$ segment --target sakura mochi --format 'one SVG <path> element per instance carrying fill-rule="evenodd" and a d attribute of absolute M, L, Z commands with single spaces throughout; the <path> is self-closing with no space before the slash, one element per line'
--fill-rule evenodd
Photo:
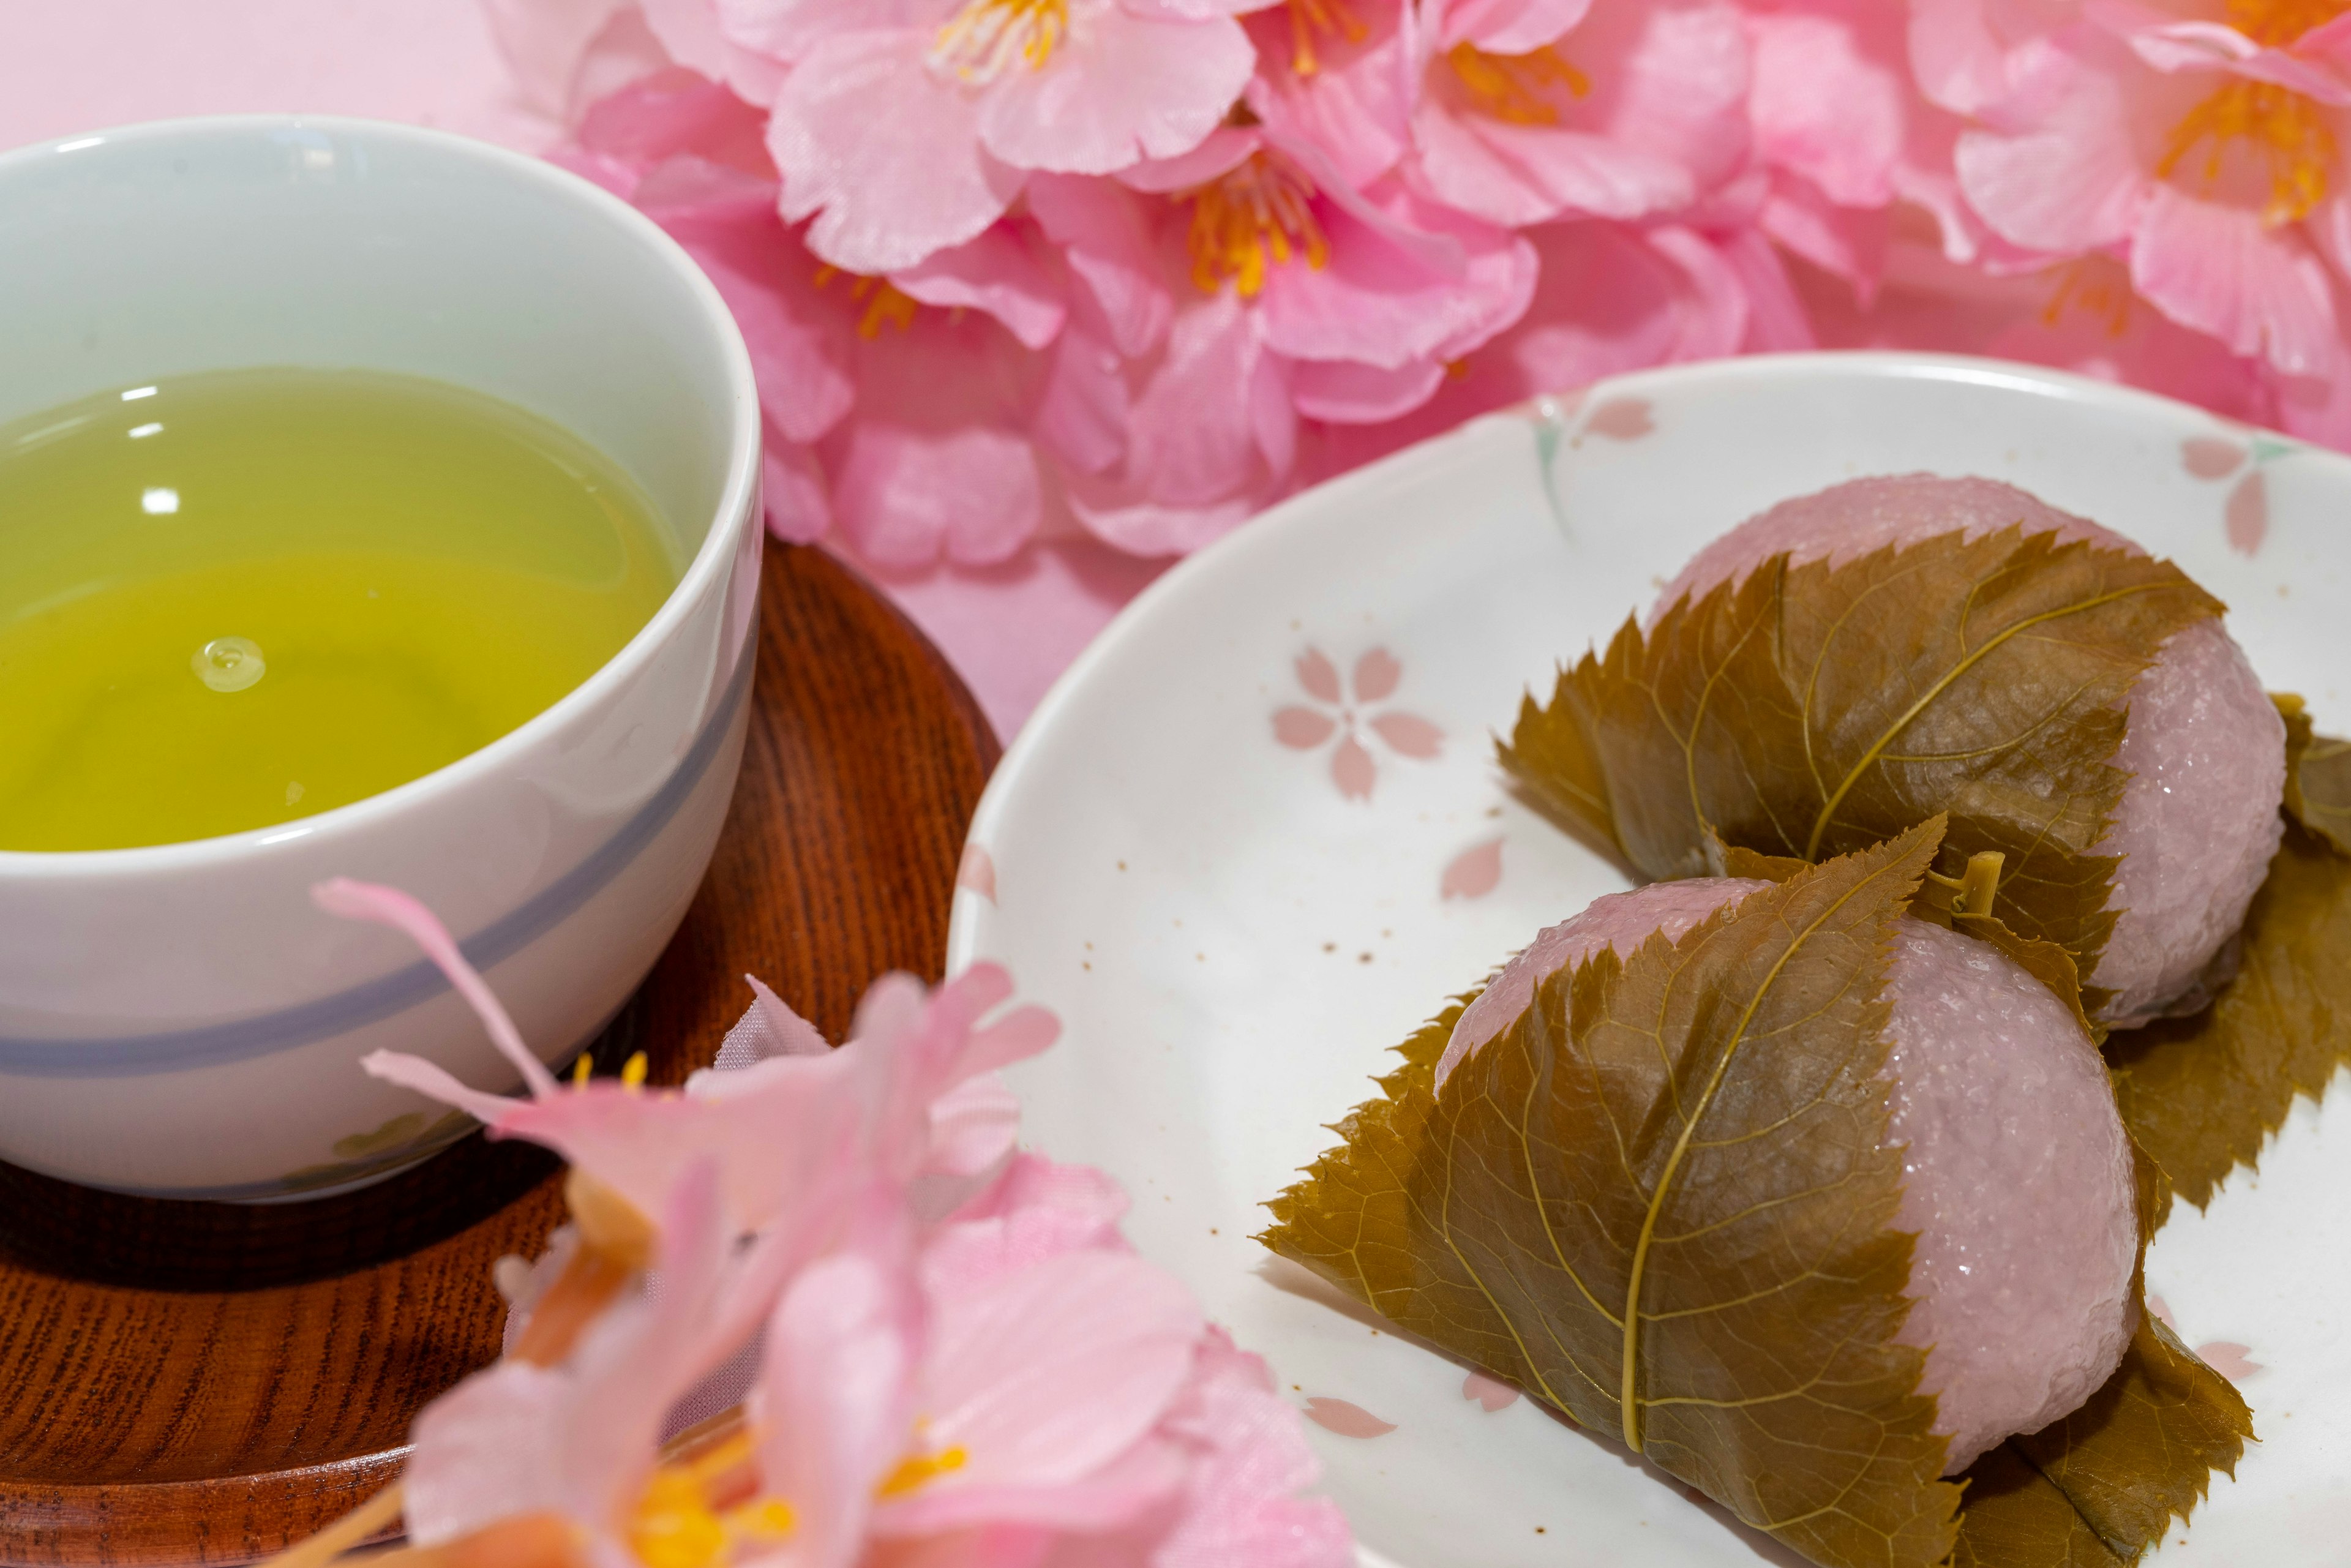
<path fill-rule="evenodd" d="M 2128 728 L 2113 763 L 2132 776 L 2099 850 L 2120 858 L 2109 905 L 2120 913 L 2095 969 L 2095 982 L 2113 991 L 2100 1021 L 2124 1029 L 2202 1007 L 2234 969 L 2233 938 L 2280 843 L 2284 769 L 2283 725 L 2240 646 L 2216 618 L 2199 621 L 2165 642 L 2130 695 Z M 1834 564 L 1954 531 L 1971 538 L 2011 527 L 2144 555 L 2137 545 L 2100 525 L 2050 507 L 2023 490 L 1993 480 L 1917 475 L 1862 478 L 1782 503 L 1738 526 L 1703 549 L 1660 595 L 1650 619 L 1682 599 L 1738 580 L 1782 551 L 1793 566 L 1824 559 Z"/>
<path fill-rule="evenodd" d="M 1983 942 L 1907 916 L 1899 921 L 1886 982 L 1890 1145 L 1905 1148 L 1904 1193 L 1895 1228 L 1916 1233 L 1907 1292 L 1914 1303 L 1899 1339 L 1928 1352 L 1920 1389 L 1938 1397 L 1937 1432 L 1949 1439 L 1947 1474 L 1956 1474 L 2011 1434 L 2034 1432 L 2077 1407 L 2115 1372 L 2138 1321 L 2133 1281 L 2139 1240 L 2133 1159 L 2101 1056 L 2069 1009 L 2022 967 Z M 1608 947 L 1625 959 L 1653 933 L 1676 941 L 1712 914 L 1771 885 L 1755 880 L 1699 877 L 1602 897 L 1572 919 L 1548 928 L 1502 970 L 1458 1020 L 1437 1070 L 1437 1084 L 1524 1012 L 1543 979 Z"/>

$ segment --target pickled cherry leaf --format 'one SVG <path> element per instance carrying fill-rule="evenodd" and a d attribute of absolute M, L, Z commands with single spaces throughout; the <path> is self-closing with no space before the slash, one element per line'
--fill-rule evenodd
<path fill-rule="evenodd" d="M 2351 858 L 2292 820 L 2239 935 L 2241 967 L 2210 1006 L 2188 1018 L 2161 1019 L 2111 1037 L 2105 1048 L 2125 1123 L 2170 1177 L 2179 1195 L 2200 1209 L 2235 1166 L 2252 1166 L 2266 1138 L 2282 1124 L 2297 1093 L 2319 1099 L 2337 1068 L 2351 1058 Z"/>
<path fill-rule="evenodd" d="M 2206 1497 L 2214 1469 L 2231 1474 L 2252 1431 L 2249 1407 L 2228 1381 L 2195 1356 L 2144 1303 L 2144 1250 L 2170 1199 L 2168 1180 L 2143 1148 L 2136 1148 L 2140 1247 L 2131 1293 L 2139 1300 L 2139 1321 L 2116 1371 L 2083 1406 L 2037 1432 L 2011 1437 L 1971 1466 L 1954 1568 L 2064 1568 L 2069 1564 L 2135 1563 Z"/>
<path fill-rule="evenodd" d="M 1629 620 L 1606 648 L 1562 671 L 1548 706 L 1528 697 L 1500 761 L 1552 812 L 1606 839 L 1646 878 L 1707 873 L 1707 835 L 1768 855 L 1814 861 L 1851 852 L 1947 811 L 1941 869 L 1951 874 L 1979 851 L 2001 851 L 2007 862 L 1993 914 L 2022 939 L 2054 941 L 2074 955 L 2091 1012 L 2104 1005 L 2095 969 L 2115 916 L 2106 907 L 2115 860 L 2095 853 L 2126 779 L 2111 763 L 2126 728 L 2128 691 L 2166 638 L 2222 608 L 2168 562 L 2011 528 L 1970 540 L 1954 532 L 1836 565 L 1774 558 L 1740 581 L 1676 603 L 1646 632 Z"/>
<path fill-rule="evenodd" d="M 2351 741 L 2316 736 L 2302 698 L 2288 694 L 2273 695 L 2287 727 L 2287 768 L 2283 804 L 2290 819 L 2341 852 L 2351 855 Z"/>
<path fill-rule="evenodd" d="M 1377 1100 L 1337 1125 L 1344 1141 L 1270 1206 L 1277 1222 L 1260 1239 L 1401 1325 L 1628 1446 L 1815 1562 L 1841 1568 L 1933 1568 L 1951 1553 L 1959 1489 L 1938 1479 L 1948 1445 L 1931 1431 L 1934 1402 L 1917 1391 L 1925 1354 L 1899 1343 L 1912 1240 L 1891 1228 L 1901 1199 L 1900 1151 L 1887 1148 L 1884 985 L 1893 929 L 1935 852 L 1941 824 L 1932 821 L 1891 841 L 1810 867 L 1712 915 L 1674 943 L 1656 935 L 1623 961 L 1608 949 L 1545 980 L 1520 1018 L 1431 1088 L 1458 1005 L 1414 1036 Z"/>

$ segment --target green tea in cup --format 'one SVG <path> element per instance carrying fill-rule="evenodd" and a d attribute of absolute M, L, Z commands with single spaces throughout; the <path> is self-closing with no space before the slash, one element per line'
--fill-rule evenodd
<path fill-rule="evenodd" d="M 645 624 L 678 580 L 681 551 L 651 502 L 618 465 L 570 433 L 513 405 L 439 382 L 368 371 L 254 369 L 194 375 L 109 392 L 0 428 L 0 851 L 81 851 L 170 843 L 262 828 L 360 800 L 434 771 L 513 730 L 581 684 Z"/>

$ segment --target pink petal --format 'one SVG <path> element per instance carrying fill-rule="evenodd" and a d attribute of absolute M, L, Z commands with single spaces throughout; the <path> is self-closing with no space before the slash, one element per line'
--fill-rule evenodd
<path fill-rule="evenodd" d="M 1716 246 L 1719 257 L 1735 277 L 1746 302 L 1746 326 L 1740 347 L 1747 351 L 1761 352 L 1809 350 L 1817 347 L 1808 309 L 1797 295 L 1781 255 L 1759 228 L 1747 227 L 1734 230 Z M 1671 236 L 1662 233 L 1652 242 L 1666 249 Z"/>
<path fill-rule="evenodd" d="M 1258 130 L 1227 124 L 1218 126 L 1195 145 L 1180 152 L 1132 164 L 1119 171 L 1117 183 L 1142 193 L 1171 195 L 1210 182 L 1235 169 L 1263 147 L 1266 137 Z"/>
<path fill-rule="evenodd" d="M 1044 385 L 1035 413 L 1033 429 L 1039 443 L 1061 464 L 1081 474 L 1101 476 L 1114 468 L 1125 455 L 1133 401 L 1121 356 L 1093 333 L 1074 328 L 1062 333 L 1050 350 Z"/>
<path fill-rule="evenodd" d="M 2225 476 L 2235 470 L 2246 456 L 2246 449 L 2236 441 L 2214 437 L 2192 437 L 2182 440 L 2180 446 L 2183 467 L 2191 476 L 2210 480 Z"/>
<path fill-rule="evenodd" d="M 941 554 L 967 565 L 1001 561 L 1015 553 L 1034 532 L 1041 514 L 1041 482 L 1032 447 L 1019 433 L 983 425 L 926 433 L 868 419 L 853 423 L 833 491 L 840 525 L 862 557 L 881 567 L 909 568 L 927 565 Z"/>
<path fill-rule="evenodd" d="M 2226 505 L 2226 533 L 2231 547 L 2247 557 L 2256 555 L 2265 538 L 2269 524 L 2264 476 L 2258 469 L 2248 473 L 2232 489 Z"/>
<path fill-rule="evenodd" d="M 787 441 L 815 442 L 839 424 L 855 402 L 851 330 L 839 305 L 811 286 L 820 265 L 785 230 L 771 210 L 658 214 L 665 229 L 694 256 L 727 304 L 749 350 L 764 411 Z"/>
<path fill-rule="evenodd" d="M 1343 361 L 1301 361 L 1292 366 L 1288 384 L 1296 411 L 1307 418 L 1344 424 L 1379 424 L 1397 418 L 1424 404 L 1442 385 L 1446 373 L 1442 365 L 1431 361 L 1409 361 L 1391 369 Z"/>
<path fill-rule="evenodd" d="M 1382 701 L 1394 694 L 1401 679 L 1402 665 L 1385 648 L 1374 648 L 1364 654 L 1356 661 L 1352 678 L 1355 701 L 1367 704 Z"/>
<path fill-rule="evenodd" d="M 1395 1430 L 1395 1425 L 1382 1419 L 1351 1401 L 1329 1396 L 1312 1396 L 1306 1403 L 1306 1417 L 1339 1436 L 1358 1438 L 1374 1438 Z"/>
<path fill-rule="evenodd" d="M 828 483 L 816 453 L 810 448 L 790 440 L 769 429 L 763 447 L 762 494 L 769 531 L 786 543 L 810 543 L 822 538 L 831 528 L 833 521 Z"/>
<path fill-rule="evenodd" d="M 1441 51 L 1466 41 L 1492 55 L 1525 54 L 1554 41 L 1580 24 L 1592 7 L 1593 0 L 1456 0 L 1443 12 L 1437 48 Z"/>
<path fill-rule="evenodd" d="M 1338 673 L 1331 662 L 1320 650 L 1310 647 L 1295 663 L 1295 670 L 1301 685 L 1309 695 L 1323 702 L 1336 704 L 1343 700 Z"/>
<path fill-rule="evenodd" d="M 1343 797 L 1351 800 L 1367 800 L 1372 796 L 1376 776 L 1376 767 L 1371 756 L 1351 734 L 1342 740 L 1332 754 L 1332 775 Z"/>
<path fill-rule="evenodd" d="M 1655 427 L 1648 400 L 1634 397 L 1610 399 L 1594 408 L 1584 426 L 1587 430 L 1619 441 L 1634 441 L 1650 434 Z"/>
<path fill-rule="evenodd" d="M 512 1021 L 482 977 L 464 956 L 454 936 L 422 903 L 396 888 L 339 877 L 312 885 L 311 899 L 320 909 L 346 919 L 371 922 L 394 927 L 420 947 L 481 1020 L 495 1047 L 513 1064 L 534 1096 L 542 1098 L 558 1091 L 552 1074 L 522 1040 Z"/>
<path fill-rule="evenodd" d="M 960 1446 L 971 1456 L 968 1466 L 923 1490 L 943 1493 L 968 1486 L 1047 1486 L 1076 1483 L 1133 1446 L 1159 1418 L 1186 1380 L 1203 1322 L 1186 1290 L 1171 1276 L 1132 1254 L 1081 1250 L 1061 1254 L 959 1294 L 931 1298 L 930 1349 L 922 1390 L 929 1439 L 939 1447 Z"/>
<path fill-rule="evenodd" d="M 2314 375 L 2334 363 L 2336 347 L 2336 321 L 2331 281 L 2321 260 L 2292 234 L 2269 227 L 2255 212 L 2187 196 L 2168 184 L 2158 184 L 2148 193 L 2129 255 L 2132 280 L 2140 294 L 2175 320 L 2219 339 L 2241 355 L 2260 357 L 2287 374 Z"/>
<path fill-rule="evenodd" d="M 1296 260 L 1271 269 L 1259 299 L 1259 319 L 1267 347 L 1291 359 L 1353 361 L 1384 369 L 1410 371 L 1422 397 L 1434 389 L 1419 361 L 1453 358 L 1499 333 L 1523 314 L 1537 285 L 1533 247 L 1489 225 L 1459 217 L 1392 190 L 1380 207 L 1349 207 L 1318 199 L 1315 208 L 1329 240 L 1328 263 L 1319 269 Z"/>
<path fill-rule="evenodd" d="M 1906 143 L 1906 85 L 1896 72 L 1864 54 L 1853 23 L 1843 17 L 1798 11 L 1758 12 L 1748 18 L 1753 50 L 1753 86 L 1750 99 L 1757 154 L 1814 183 L 1832 203 L 1845 206 L 1883 207 L 1892 197 L 1891 176 Z"/>
<path fill-rule="evenodd" d="M 2043 51 L 2036 96 L 2043 101 L 2039 113 L 2012 134 L 1973 129 L 1959 136 L 1954 157 L 1960 187 L 1968 201 L 1995 232 L 2021 246 L 2069 254 L 2123 242 L 2151 184 L 2132 131 L 2138 108 L 2126 97 L 2118 66 L 2101 66 L 2052 50 Z"/>
<path fill-rule="evenodd" d="M 598 95 L 594 89 L 582 89 L 590 57 L 620 29 L 614 26 L 631 7 L 630 0 L 587 0 L 566 5 L 532 5 L 526 0 L 486 0 L 485 16 L 520 99 L 541 114 L 569 122 L 578 107 Z M 609 91 L 621 84 L 608 81 L 602 90 Z M 650 60 L 642 68 L 649 68 L 662 62 Z"/>
<path fill-rule="evenodd" d="M 1391 712 L 1379 715 L 1371 720 L 1371 728 L 1391 747 L 1402 755 L 1417 758 L 1434 758 L 1440 750 L 1443 732 L 1437 725 L 1424 718 L 1405 713 Z"/>
<path fill-rule="evenodd" d="M 1296 1495 L 1317 1479 L 1322 1471 L 1295 1408 L 1279 1396 L 1260 1359 L 1238 1351 L 1223 1330 L 1212 1326 L 1203 1337 L 1192 1382 L 1165 1425 L 1196 1452 L 1180 1516 L 1149 1559 L 1167 1568 L 1350 1568 L 1357 1562 L 1344 1520 L 1330 1500 Z"/>
<path fill-rule="evenodd" d="M 1835 205 L 1808 179 L 1783 170 L 1774 172 L 1771 194 L 1757 222 L 1775 244 L 1854 286 L 1859 304 L 1865 309 L 1874 300 L 1893 225 L 1889 207 L 1861 210 Z"/>
<path fill-rule="evenodd" d="M 1337 727 L 1337 721 L 1326 714 L 1304 707 L 1290 706 L 1278 710 L 1273 716 L 1275 737 L 1280 744 L 1296 749 L 1313 749 L 1328 740 Z"/>
<path fill-rule="evenodd" d="M 1249 23 L 1262 61 L 1270 63 L 1249 84 L 1245 101 L 1270 133 L 1286 142 L 1308 142 L 1323 151 L 1342 178 L 1357 186 L 1367 185 L 1393 170 L 1410 146 L 1411 83 L 1417 76 L 1417 60 L 1408 55 L 1403 6 L 1385 3 L 1356 11 L 1366 37 L 1351 38 L 1343 27 L 1329 31 L 1310 28 L 1316 68 L 1303 75 L 1296 70 L 1295 12 L 1286 5 L 1261 12 Z"/>
<path fill-rule="evenodd" d="M 810 1264 L 791 1285 L 768 1330 L 761 1379 L 753 1399 L 760 1434 L 759 1473 L 773 1493 L 790 1497 L 795 1515 L 795 1558 L 829 1568 L 845 1568 L 861 1555 L 876 1487 L 896 1466 L 915 1415 L 915 1333 L 920 1306 L 910 1279 L 887 1262 L 851 1251 Z"/>
<path fill-rule="evenodd" d="M 1518 1400 L 1520 1396 L 1517 1388 L 1492 1378 L 1481 1372 L 1471 1372 L 1465 1380 L 1462 1390 L 1463 1399 L 1478 1403 L 1489 1413 L 1499 1411 Z"/>
<path fill-rule="evenodd" d="M 1012 1159 L 1001 1178 L 970 1202 L 925 1243 L 920 1262 L 925 1290 L 941 1298 L 962 1296 L 995 1281 L 1068 1253 L 1087 1250 L 1124 1251 L 1117 1224 L 1130 1206 L 1117 1182 L 1092 1167 L 1057 1165 L 1034 1154 L 1019 1154 Z"/>
<path fill-rule="evenodd" d="M 976 892 L 992 904 L 997 902 L 997 875 L 994 862 L 988 852 L 977 842 L 967 843 L 956 874 L 956 886 Z"/>
<path fill-rule="evenodd" d="M 2196 1354 L 2215 1371 L 2234 1383 L 2240 1383 L 2263 1369 L 2262 1365 L 2248 1360 L 2250 1347 L 2231 1342 L 2215 1341 L 2198 1346 Z"/>
<path fill-rule="evenodd" d="M 1440 898 L 1473 900 L 1486 896 L 1499 885 L 1502 871 L 1502 839 L 1495 838 L 1464 851 L 1447 864 L 1440 878 Z"/>
<path fill-rule="evenodd" d="M 488 1125 L 497 1123 L 505 1114 L 525 1102 L 471 1089 L 436 1063 L 405 1053 L 378 1050 L 360 1060 L 360 1067 L 369 1076 L 406 1088 L 464 1112 Z"/>
<path fill-rule="evenodd" d="M 1099 332 L 1119 354 L 1138 358 L 1155 349 L 1165 336 L 1174 313 L 1174 301 L 1162 276 L 1165 268 L 1158 241 L 1144 220 L 1141 200 L 1113 183 L 1071 176 L 1040 174 L 1032 176 L 1025 193 L 1028 211 L 1056 246 L 1100 314 Z"/>
<path fill-rule="evenodd" d="M 1016 168 L 1092 174 L 1112 173 L 1145 158 L 1166 158 L 1189 150 L 1217 127 L 1249 79 L 1256 57 L 1240 25 L 1226 17 L 1187 22 L 1142 16 L 1119 6 L 1105 6 L 1079 16 L 1041 68 L 1008 70 L 978 96 L 978 132 L 989 153 Z"/>
<path fill-rule="evenodd" d="M 1258 450 L 1251 409 L 1238 391 L 1249 385 L 1264 351 L 1249 312 L 1228 292 L 1180 307 L 1169 331 L 1165 351 L 1133 404 L 1126 476 L 1140 497 L 1163 504 L 1200 505 L 1219 502 L 1246 487 L 1256 471 Z"/>
<path fill-rule="evenodd" d="M 1062 289 L 1023 235 L 999 224 L 963 245 L 935 253 L 912 267 L 892 273 L 888 281 L 921 303 L 950 308 L 967 308 L 984 311 L 1002 323 L 1023 346 L 1032 350 L 1043 348 L 1060 332 L 1067 314 Z"/>
<path fill-rule="evenodd" d="M 943 79 L 925 64 L 927 31 L 849 33 L 821 40 L 784 81 L 773 106 L 768 145 L 783 179 L 781 209 L 788 222 L 815 216 L 805 239 L 810 250 L 845 270 L 872 276 L 914 266 L 934 252 L 974 239 L 1001 214 L 1021 188 L 1022 175 L 988 154 L 979 142 L 979 106 L 952 78 Z"/>
<path fill-rule="evenodd" d="M 1450 101 L 1442 82 L 1425 96 L 1412 116 L 1419 174 L 1437 197 L 1488 222 L 1513 226 L 1540 223 L 1565 214 L 1635 218 L 1687 204 L 1696 193 L 1688 170 L 1654 151 L 1623 145 L 1584 131 L 1519 125 L 1479 116 L 1473 108 Z"/>

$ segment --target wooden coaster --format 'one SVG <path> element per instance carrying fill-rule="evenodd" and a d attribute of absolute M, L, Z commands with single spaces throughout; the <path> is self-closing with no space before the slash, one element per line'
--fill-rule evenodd
<path fill-rule="evenodd" d="M 0 1563 L 242 1563 L 274 1552 L 344 1513 L 398 1473 L 412 1417 L 425 1402 L 496 1354 L 505 1314 L 490 1270 L 502 1253 L 535 1254 L 562 1215 L 554 1158 L 532 1147 L 475 1138 L 374 1188 L 308 1203 L 269 1207 L 161 1202 L 94 1192 L 0 1165 Z M 961 841 L 998 747 L 970 695 L 922 635 L 852 572 L 819 550 L 770 545 L 766 559 L 755 706 L 740 780 L 709 876 L 658 967 L 596 1050 L 602 1071 L 643 1048 L 655 1082 L 674 1083 L 707 1062 L 750 998 L 741 975 L 758 973 L 831 1038 L 840 1039 L 867 983 L 891 968 L 938 978 Z"/>

